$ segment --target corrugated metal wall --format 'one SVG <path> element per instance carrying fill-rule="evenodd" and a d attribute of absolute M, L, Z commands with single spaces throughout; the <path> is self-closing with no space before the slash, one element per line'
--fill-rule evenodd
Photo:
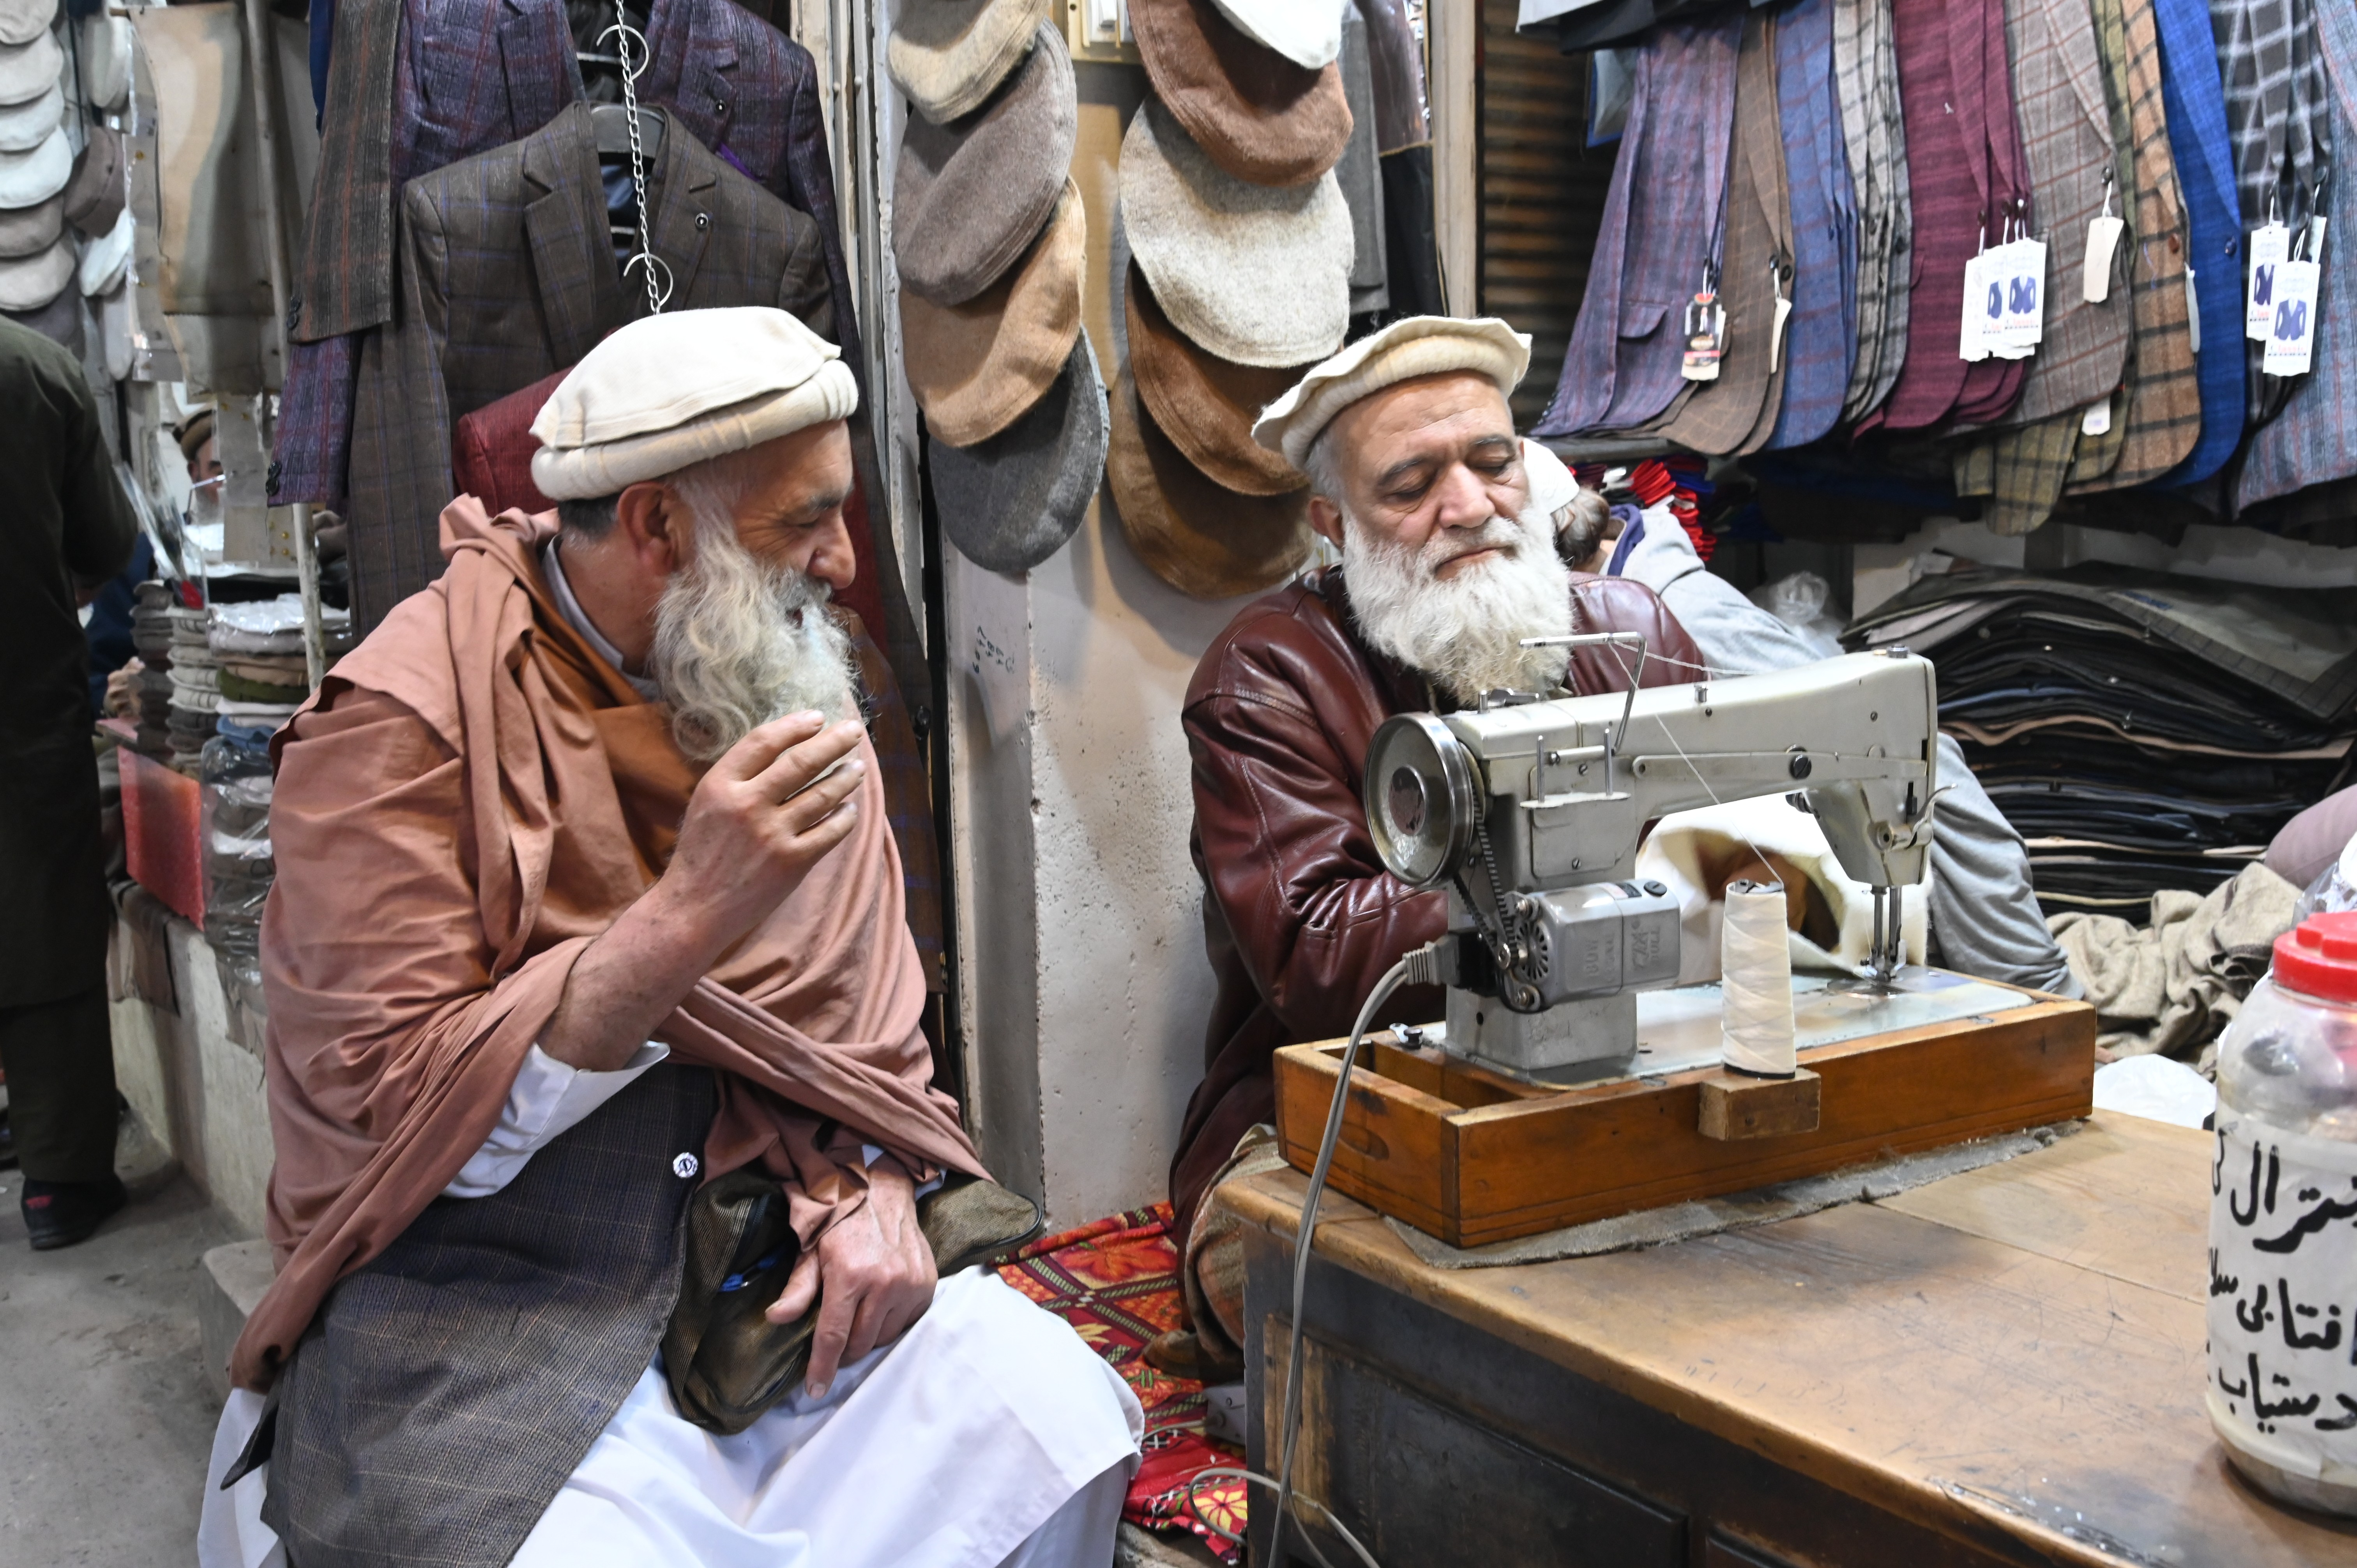
<path fill-rule="evenodd" d="M 1519 0 L 1470 0 L 1483 6 L 1478 82 L 1480 196 L 1480 308 L 1534 336 L 1534 364 L 1514 401 L 1515 418 L 1524 427 L 1536 420 L 1553 395 L 1568 338 L 1577 313 L 1618 146 L 1584 147 L 1588 57 L 1559 54 L 1551 43 L 1519 36 L 1513 28 Z"/>

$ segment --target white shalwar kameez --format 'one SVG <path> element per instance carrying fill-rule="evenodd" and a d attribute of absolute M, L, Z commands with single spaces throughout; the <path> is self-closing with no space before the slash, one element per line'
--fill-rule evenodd
<path fill-rule="evenodd" d="M 824 1400 L 797 1389 L 743 1434 L 721 1437 L 678 1415 L 659 1362 L 645 1370 L 511 1560 L 512 1568 L 641 1568 L 652 1564 L 759 1568 L 1107 1568 L 1120 1508 L 1138 1460 L 1143 1414 L 1128 1386 L 1063 1323 L 990 1274 L 972 1269 L 940 1281 L 931 1310 L 898 1341 L 843 1368 Z M 445 1192 L 458 1198 L 485 1197 L 511 1181 L 535 1150 L 577 1123 L 668 1051 L 651 1043 L 620 1071 L 595 1074 L 568 1067 L 533 1047 L 493 1133 Z M 263 1396 L 232 1391 L 217 1429 L 199 1532 L 199 1568 L 286 1568 L 283 1545 L 261 1519 L 266 1466 L 223 1492 L 219 1484 L 259 1422 Z"/>

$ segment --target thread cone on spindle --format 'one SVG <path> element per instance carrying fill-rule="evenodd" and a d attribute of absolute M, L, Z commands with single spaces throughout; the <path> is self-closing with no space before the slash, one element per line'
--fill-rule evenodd
<path fill-rule="evenodd" d="M 1738 881 L 1727 886 L 1722 927 L 1723 1060 L 1730 1069 L 1765 1077 L 1792 1077 L 1797 1068 L 1792 970 L 1784 892 L 1781 885 Z"/>

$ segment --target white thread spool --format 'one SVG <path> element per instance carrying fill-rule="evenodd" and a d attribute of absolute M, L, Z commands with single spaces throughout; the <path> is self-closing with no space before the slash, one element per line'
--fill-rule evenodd
<path fill-rule="evenodd" d="M 1723 1059 L 1727 1068 L 1756 1076 L 1791 1078 L 1797 1070 L 1792 983 L 1784 890 L 1781 885 L 1737 881 L 1727 887 L 1722 925 Z"/>

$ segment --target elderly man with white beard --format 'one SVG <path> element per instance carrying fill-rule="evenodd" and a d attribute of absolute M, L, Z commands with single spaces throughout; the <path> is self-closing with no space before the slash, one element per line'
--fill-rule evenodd
<path fill-rule="evenodd" d="M 492 516 L 463 496 L 442 517 L 447 570 L 344 660 L 276 740 L 275 880 L 263 927 L 276 1276 L 237 1345 L 198 1542 L 202 1568 L 405 1564 L 857 1568 L 868 1564 L 1103 1568 L 1143 1427 L 1127 1387 L 1066 1325 L 983 1270 L 937 1275 L 918 1199 L 982 1171 L 951 1101 L 931 1087 L 922 972 L 902 914 L 902 878 L 830 592 L 849 583 L 852 379 L 835 349 L 782 310 L 737 308 L 647 317 L 607 338 L 560 384 L 534 424 L 533 479 L 560 512 Z M 804 1377 L 745 1384 L 708 1347 L 772 1366 L 814 1308 Z M 756 1211 L 784 1219 L 720 1232 L 726 1278 L 699 1275 L 690 1235 Z"/>
<path fill-rule="evenodd" d="M 1644 684 L 1675 683 L 1700 661 L 1677 621 L 1642 585 L 1572 571 L 1557 553 L 1555 518 L 1534 503 L 1507 398 L 1528 366 L 1528 340 L 1498 320 L 1416 317 L 1397 322 L 1323 362 L 1262 415 L 1254 435 L 1311 477 L 1310 523 L 1344 558 L 1243 608 L 1201 658 L 1180 715 L 1189 742 L 1195 809 L 1192 852 L 1205 887 L 1201 914 L 1218 991 L 1208 1030 L 1206 1074 L 1189 1104 L 1170 1178 L 1192 1327 L 1159 1338 L 1149 1352 L 1159 1365 L 1219 1380 L 1236 1365 L 1241 1335 L 1241 1250 L 1231 1223 L 1202 1201 L 1223 1174 L 1275 1156 L 1256 1129 L 1275 1113 L 1271 1058 L 1279 1047 L 1346 1034 L 1374 983 L 1404 954 L 1445 931 L 1445 895 L 1412 890 L 1384 871 L 1369 832 L 1360 789 L 1372 732 L 1394 713 L 1470 706 L 1495 688 L 1543 693 L 1625 691 L 1635 661 L 1613 648 L 1523 648 L 1524 639 L 1634 631 L 1647 639 Z M 1442 1008 L 1437 990 L 1400 991 L 1381 1022 L 1430 1022 Z"/>

